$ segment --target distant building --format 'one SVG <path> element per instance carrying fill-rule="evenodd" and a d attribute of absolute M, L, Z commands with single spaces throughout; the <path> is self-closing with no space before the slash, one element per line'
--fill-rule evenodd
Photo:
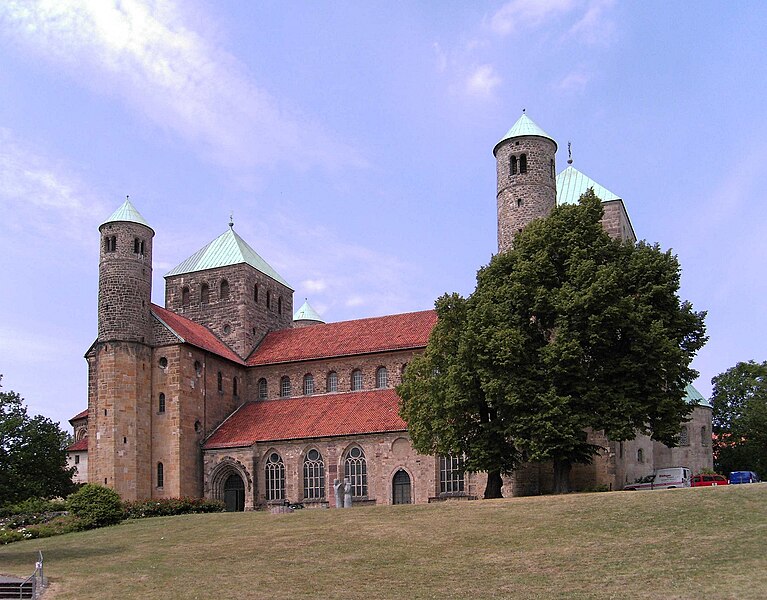
<path fill-rule="evenodd" d="M 478 497 L 484 489 L 485 473 L 462 474 L 460 457 L 421 456 L 412 448 L 394 389 L 412 356 L 425 348 L 436 317 L 434 310 L 326 324 L 306 301 L 294 314 L 292 287 L 237 234 L 232 226 L 166 274 L 165 307 L 151 304 L 153 230 L 128 199 L 100 227 L 98 337 L 85 355 L 89 365 L 88 410 L 72 419 L 76 442 L 68 451 L 81 476 L 116 489 L 124 499 L 200 496 L 223 499 L 231 510 L 251 509 L 289 500 L 325 507 L 333 495 L 333 481 L 349 477 L 356 504 L 423 503 L 442 499 Z M 557 203 L 575 202 L 590 187 L 603 200 L 605 229 L 615 238 L 636 240 L 623 200 L 570 166 L 555 176 L 556 142 L 524 114 L 494 148 L 497 165 L 498 251 L 510 249 L 515 235 L 533 219 L 546 216 Z M 679 448 L 668 448 L 641 435 L 631 442 L 616 443 L 595 432 L 589 437 L 604 449 L 591 465 L 574 465 L 571 478 L 576 490 L 603 485 L 615 489 L 659 467 L 683 465 L 698 471 L 711 465 L 711 407 L 690 385 L 687 399 L 695 405 L 691 421 L 682 426 Z M 505 482 L 504 494 L 543 493 L 552 487 L 551 465 L 525 465 Z"/>

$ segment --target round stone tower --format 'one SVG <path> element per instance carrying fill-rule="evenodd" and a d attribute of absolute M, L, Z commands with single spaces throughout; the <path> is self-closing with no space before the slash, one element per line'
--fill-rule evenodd
<path fill-rule="evenodd" d="M 526 225 L 534 219 L 547 216 L 556 205 L 556 174 L 555 155 L 557 148 L 557 143 L 524 113 L 502 139 L 495 146 L 493 152 L 497 162 L 497 203 L 498 225 L 498 253 L 506 251 L 512 247 L 514 238 Z"/>
<path fill-rule="evenodd" d="M 98 342 L 118 341 L 149 343 L 151 331 L 151 318 L 150 311 L 152 272 L 152 239 L 155 233 L 152 229 L 128 199 L 99 228 L 101 239 L 99 269 L 98 315 Z"/>

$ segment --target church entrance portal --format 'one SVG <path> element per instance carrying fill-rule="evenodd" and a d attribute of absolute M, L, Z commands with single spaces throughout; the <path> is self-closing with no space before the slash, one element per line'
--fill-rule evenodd
<path fill-rule="evenodd" d="M 407 472 L 403 470 L 398 470 L 393 477 L 393 504 L 411 504 L 411 482 L 410 477 Z"/>
<path fill-rule="evenodd" d="M 226 511 L 231 512 L 244 511 L 245 489 L 244 483 L 241 477 L 237 474 L 233 472 L 227 479 L 224 485 L 224 500 Z"/>

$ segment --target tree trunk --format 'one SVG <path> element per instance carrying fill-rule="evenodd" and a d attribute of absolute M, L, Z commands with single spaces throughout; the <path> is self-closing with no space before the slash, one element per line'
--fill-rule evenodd
<path fill-rule="evenodd" d="M 486 488 L 484 494 L 484 499 L 502 498 L 502 480 L 500 471 L 496 470 L 488 471 L 488 474 Z"/>
<path fill-rule="evenodd" d="M 554 493 L 557 494 L 568 493 L 570 490 L 570 474 L 572 465 L 569 461 L 559 460 L 553 460 L 554 472 Z"/>

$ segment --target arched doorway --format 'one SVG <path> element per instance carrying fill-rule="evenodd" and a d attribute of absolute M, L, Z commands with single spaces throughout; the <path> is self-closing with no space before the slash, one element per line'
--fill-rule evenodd
<path fill-rule="evenodd" d="M 245 493 L 245 489 L 244 482 L 238 473 L 232 473 L 226 480 L 224 484 L 224 496 L 225 510 L 229 512 L 244 511 Z"/>
<path fill-rule="evenodd" d="M 393 504 L 411 504 L 411 482 L 410 477 L 406 471 L 400 469 L 395 474 L 393 478 L 392 491 L 393 489 Z"/>

